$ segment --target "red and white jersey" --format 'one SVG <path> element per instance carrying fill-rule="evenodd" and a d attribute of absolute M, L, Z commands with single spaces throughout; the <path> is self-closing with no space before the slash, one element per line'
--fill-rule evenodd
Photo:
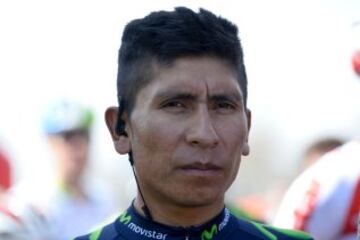
<path fill-rule="evenodd" d="M 274 225 L 283 228 L 291 228 L 309 232 L 316 240 L 356 240 L 357 226 L 357 221 L 360 210 L 360 141 L 352 141 L 333 151 L 325 155 L 317 162 L 302 173 L 293 183 L 286 194 L 275 218 Z"/>

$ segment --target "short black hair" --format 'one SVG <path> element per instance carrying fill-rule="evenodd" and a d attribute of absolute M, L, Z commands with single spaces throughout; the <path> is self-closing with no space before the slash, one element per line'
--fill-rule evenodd
<path fill-rule="evenodd" d="M 121 46 L 119 52 L 118 63 L 117 90 L 119 106 L 119 118 L 124 111 L 130 116 L 135 103 L 136 96 L 140 89 L 141 89 L 152 80 L 154 73 L 154 66 L 170 66 L 178 58 L 183 57 L 212 56 L 223 60 L 233 68 L 242 91 L 245 107 L 247 100 L 247 80 L 243 57 L 242 49 L 236 25 L 221 17 L 216 16 L 212 13 L 204 9 L 200 9 L 198 13 L 184 7 L 178 7 L 173 11 L 163 11 L 153 12 L 144 18 L 131 21 L 126 26 L 123 33 Z"/>

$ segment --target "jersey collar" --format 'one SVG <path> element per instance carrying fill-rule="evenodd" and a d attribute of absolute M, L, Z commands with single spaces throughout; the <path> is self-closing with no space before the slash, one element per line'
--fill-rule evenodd
<path fill-rule="evenodd" d="M 129 239 L 149 240 L 154 239 L 170 240 L 179 239 L 203 239 L 210 240 L 217 236 L 219 236 L 230 232 L 225 230 L 231 225 L 237 223 L 231 222 L 232 218 L 229 210 L 225 208 L 214 218 L 206 223 L 199 226 L 194 226 L 185 228 L 183 227 L 178 227 L 168 226 L 148 219 L 139 214 L 132 205 L 125 213 L 121 214 L 115 223 L 116 228 L 119 234 L 124 235 Z"/>

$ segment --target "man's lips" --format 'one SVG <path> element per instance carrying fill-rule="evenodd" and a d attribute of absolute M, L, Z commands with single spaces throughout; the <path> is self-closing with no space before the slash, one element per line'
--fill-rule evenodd
<path fill-rule="evenodd" d="M 216 165 L 207 163 L 207 164 L 198 163 L 194 163 L 192 164 L 188 164 L 180 167 L 180 170 L 185 172 L 185 174 L 187 174 L 199 176 L 212 176 L 218 174 L 222 169 L 221 167 Z"/>
<path fill-rule="evenodd" d="M 208 163 L 202 164 L 204 163 L 199 163 L 195 162 L 197 163 L 188 164 L 181 167 L 181 169 L 188 170 L 194 169 L 197 170 L 205 170 L 203 171 L 210 170 L 219 170 L 222 168 L 214 164 Z"/>

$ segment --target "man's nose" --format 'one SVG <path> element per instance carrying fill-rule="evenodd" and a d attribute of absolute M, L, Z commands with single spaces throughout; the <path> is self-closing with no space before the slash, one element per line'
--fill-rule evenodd
<path fill-rule="evenodd" d="M 214 125 L 214 121 L 211 117 L 208 107 L 204 107 L 199 109 L 194 113 L 192 121 L 190 121 L 190 125 L 187 132 L 186 137 L 187 142 L 194 146 L 197 146 L 201 148 L 212 148 L 217 146 L 219 142 L 219 138 L 218 134 Z"/>

